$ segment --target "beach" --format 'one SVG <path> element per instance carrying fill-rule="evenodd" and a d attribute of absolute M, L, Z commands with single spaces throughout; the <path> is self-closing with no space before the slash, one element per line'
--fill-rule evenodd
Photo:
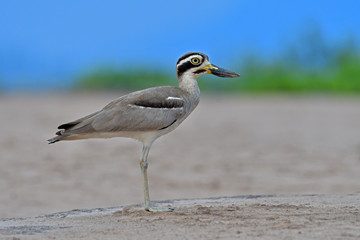
<path fill-rule="evenodd" d="M 149 155 L 149 167 L 148 171 L 151 200 L 164 202 L 175 207 L 175 213 L 150 213 L 142 211 L 140 205 L 143 201 L 142 181 L 139 163 L 142 144 L 134 140 L 122 138 L 75 141 L 66 141 L 48 145 L 46 140 L 54 136 L 57 126 L 97 111 L 122 94 L 111 92 L 75 92 L 73 93 L 21 94 L 16 93 L 0 95 L 0 147 L 1 151 L 0 186 L 0 238 L 45 239 L 88 238 L 89 228 L 94 227 L 94 239 L 119 239 L 117 234 L 127 232 L 127 239 L 159 239 L 166 235 L 172 239 L 207 239 L 212 236 L 224 239 L 280 239 L 275 236 L 297 236 L 289 239 L 309 239 L 308 230 L 313 234 L 318 231 L 330 234 L 328 238 L 320 234 L 318 239 L 358 239 L 360 235 L 359 223 L 360 161 L 360 98 L 345 96 L 299 96 L 277 95 L 258 96 L 246 95 L 235 96 L 203 95 L 199 105 L 189 117 L 174 131 L 158 139 L 153 145 Z M 36 218 L 41 216 L 78 209 L 98 209 L 105 210 L 85 215 L 68 217 Z M 48 230 L 27 234 L 6 231 L 9 226 L 50 226 Z M 60 229 L 52 227 L 52 220 L 56 226 L 78 226 Z M 190 199 L 181 204 L 181 199 Z M 85 231 L 76 235 L 77 230 Z"/>

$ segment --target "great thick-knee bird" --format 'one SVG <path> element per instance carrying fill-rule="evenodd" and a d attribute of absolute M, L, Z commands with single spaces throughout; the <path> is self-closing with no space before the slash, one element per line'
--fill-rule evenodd
<path fill-rule="evenodd" d="M 197 52 L 189 52 L 178 59 L 176 66 L 176 70 L 179 86 L 164 86 L 156 87 L 134 92 L 123 96 L 111 102 L 101 110 L 74 121 L 63 124 L 59 126 L 56 136 L 48 140 L 49 143 L 54 143 L 59 141 L 95 138 L 127 137 L 139 140 L 143 144 L 142 155 L 140 163 L 143 179 L 144 199 L 145 201 L 144 206 L 147 211 L 171 211 L 171 208 L 162 209 L 151 206 L 148 187 L 147 171 L 148 165 L 147 157 L 152 143 L 159 137 L 172 131 L 184 121 L 199 103 L 200 92 L 197 81 L 197 77 L 207 74 L 212 74 L 221 77 L 236 77 L 240 76 L 239 74 L 226 70 L 211 64 L 207 55 Z"/>

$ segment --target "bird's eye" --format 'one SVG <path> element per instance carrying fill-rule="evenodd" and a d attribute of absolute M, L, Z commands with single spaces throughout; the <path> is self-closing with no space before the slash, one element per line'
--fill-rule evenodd
<path fill-rule="evenodd" d="M 196 57 L 195 57 L 191 59 L 191 63 L 194 65 L 199 65 L 201 62 L 200 58 Z"/>

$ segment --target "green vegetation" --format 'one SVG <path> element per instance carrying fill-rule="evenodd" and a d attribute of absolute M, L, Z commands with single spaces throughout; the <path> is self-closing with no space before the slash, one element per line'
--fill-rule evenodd
<path fill-rule="evenodd" d="M 236 81 L 232 80 L 226 85 L 226 90 L 231 91 L 262 92 L 316 92 L 339 93 L 360 93 L 360 55 L 349 52 L 345 52 L 336 56 L 323 66 L 309 69 L 297 64 L 293 64 L 283 61 L 270 63 L 258 62 L 248 62 L 242 72 L 244 77 L 244 81 Z"/>
<path fill-rule="evenodd" d="M 306 92 L 325 93 L 360 93 L 360 54 L 355 45 L 352 41 L 348 41 L 337 46 L 329 46 L 323 41 L 321 32 L 316 30 L 303 35 L 296 44 L 287 48 L 281 56 L 275 59 L 267 60 L 252 56 L 247 57 L 237 65 L 242 67 L 229 67 L 229 69 L 234 70 L 241 74 L 241 78 L 229 79 L 224 79 L 213 77 L 203 77 L 199 79 L 199 84 L 202 91 L 247 92 L 259 93 L 278 92 L 287 92 L 302 93 Z M 150 72 L 143 70 L 138 70 L 124 71 L 106 68 L 88 74 L 81 78 L 77 87 L 84 89 L 123 89 L 132 90 L 164 85 L 177 85 L 175 73 L 170 74 L 163 72 Z"/>

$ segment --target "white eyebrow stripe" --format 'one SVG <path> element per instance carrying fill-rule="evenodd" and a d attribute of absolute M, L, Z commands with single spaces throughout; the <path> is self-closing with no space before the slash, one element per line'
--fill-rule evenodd
<path fill-rule="evenodd" d="M 189 60 L 195 57 L 197 57 L 201 59 L 202 61 L 203 59 L 204 58 L 200 55 L 195 54 L 193 55 L 192 55 L 184 59 L 177 64 L 177 66 L 179 66 L 183 64 L 185 62 L 191 61 Z"/>
<path fill-rule="evenodd" d="M 183 99 L 178 97 L 170 97 L 172 96 L 166 98 L 168 99 L 165 100 L 179 100 L 183 101 Z"/>

